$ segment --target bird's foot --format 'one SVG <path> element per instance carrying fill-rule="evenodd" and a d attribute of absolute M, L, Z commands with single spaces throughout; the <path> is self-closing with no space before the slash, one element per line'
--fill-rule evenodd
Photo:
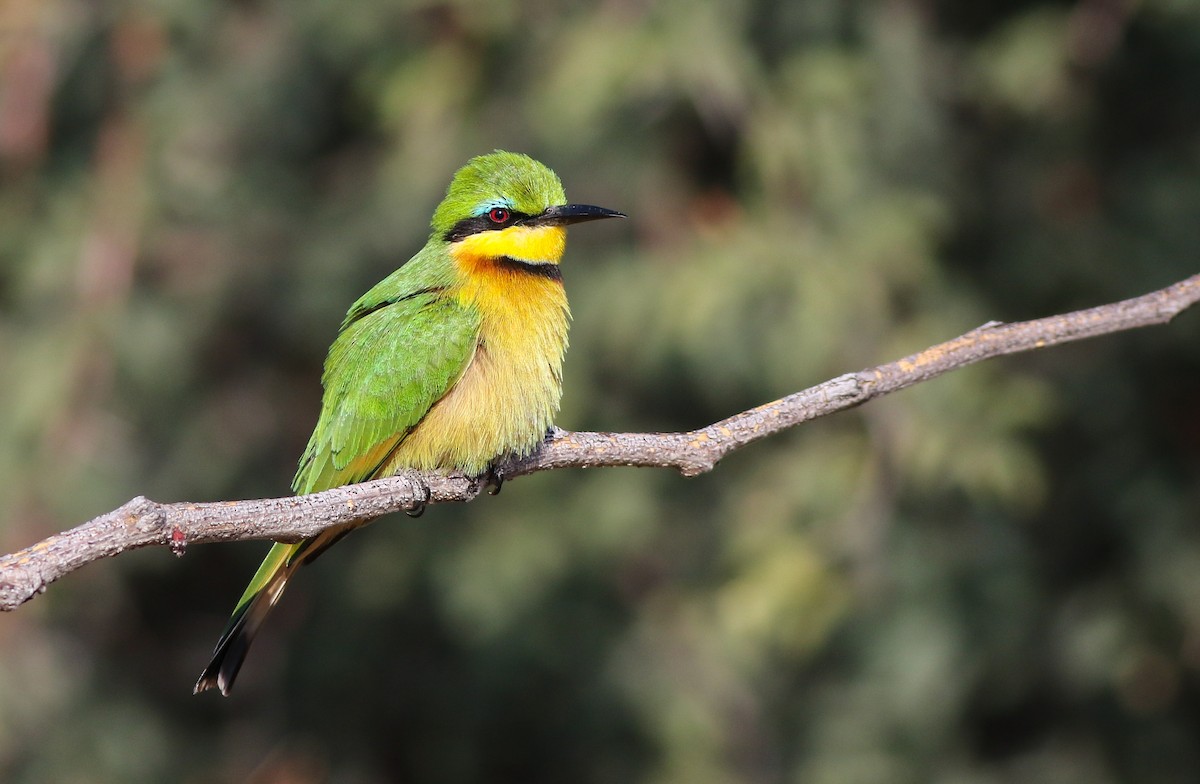
<path fill-rule="evenodd" d="M 417 492 L 416 492 L 409 508 L 404 509 L 405 514 L 411 518 L 419 518 L 424 514 L 430 495 L 430 491 L 427 485 L 423 482 L 415 482 Z"/>
<path fill-rule="evenodd" d="M 488 494 L 492 496 L 498 495 L 501 491 L 504 481 L 504 477 L 501 470 L 494 466 L 488 469 L 484 475 L 484 486 Z"/>

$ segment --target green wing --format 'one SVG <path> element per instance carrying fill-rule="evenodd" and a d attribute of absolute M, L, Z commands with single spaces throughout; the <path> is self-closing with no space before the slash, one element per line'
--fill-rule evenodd
<path fill-rule="evenodd" d="M 325 390 L 321 414 L 292 485 L 297 493 L 304 494 L 371 479 L 395 447 L 453 385 L 471 361 L 478 339 L 479 315 L 433 290 L 417 292 L 364 312 L 352 311 L 327 360 L 323 380 Z"/>
<path fill-rule="evenodd" d="M 296 493 L 310 493 L 372 478 L 396 446 L 440 398 L 452 388 L 472 359 L 479 336 L 479 314 L 444 296 L 444 267 L 428 249 L 367 293 L 351 309 L 327 358 L 323 377 L 324 393 L 321 413 L 292 485 Z M 248 649 L 265 616 L 280 597 L 291 574 L 347 532 L 348 528 L 329 530 L 316 537 L 291 544 L 275 543 L 237 604 L 211 660 L 197 682 L 195 692 L 216 688 L 228 695 Z"/>

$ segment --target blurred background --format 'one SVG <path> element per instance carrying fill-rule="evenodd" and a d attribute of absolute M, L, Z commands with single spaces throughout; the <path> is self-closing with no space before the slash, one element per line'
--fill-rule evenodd
<path fill-rule="evenodd" d="M 569 429 L 670 430 L 695 427 L 851 370 L 894 359 L 992 320 L 1028 319 L 1141 294 L 1195 273 L 1200 245 L 1200 4 L 1186 0 L 598 2 L 429 2 L 4 0 L 0 17 L 0 542 L 9 552 L 145 494 L 162 502 L 284 495 L 318 410 L 320 365 L 348 304 L 417 249 L 452 172 L 470 156 L 498 148 L 525 151 L 557 169 L 571 199 L 625 210 L 632 220 L 574 229 L 564 268 L 575 316 L 560 425 Z M 500 497 L 383 521 L 348 538 L 300 576 L 258 640 L 231 699 L 190 693 L 228 614 L 266 544 L 194 545 L 182 560 L 159 548 L 88 566 L 0 622 L 0 780 L 7 782 L 864 782 L 1196 782 L 1200 762 L 1200 312 L 1167 326 L 978 365 L 743 450 L 700 479 L 635 469 L 554 472 L 511 482 Z"/>

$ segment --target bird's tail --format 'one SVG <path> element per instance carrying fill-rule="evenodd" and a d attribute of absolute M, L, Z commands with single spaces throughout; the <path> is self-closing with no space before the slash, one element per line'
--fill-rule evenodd
<path fill-rule="evenodd" d="M 211 688 L 218 688 L 223 695 L 228 696 L 252 642 L 265 617 L 280 598 L 289 579 L 298 567 L 309 561 L 343 535 L 345 531 L 327 531 L 321 535 L 292 544 L 277 543 L 273 545 L 238 602 L 222 635 L 215 648 L 210 662 L 199 678 L 194 688 L 195 695 Z"/>

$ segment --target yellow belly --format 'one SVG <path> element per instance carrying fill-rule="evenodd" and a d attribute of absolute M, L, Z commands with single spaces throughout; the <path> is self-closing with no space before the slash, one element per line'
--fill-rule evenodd
<path fill-rule="evenodd" d="M 567 344 L 568 307 L 561 281 L 499 265 L 492 258 L 460 253 L 454 257 L 463 275 L 453 295 L 481 313 L 480 335 L 475 354 L 460 379 L 395 448 L 380 474 L 385 476 L 403 468 L 434 469 L 454 468 L 472 474 L 480 473 L 501 456 L 526 454 L 540 443 L 557 412 L 561 395 L 561 367 Z"/>

